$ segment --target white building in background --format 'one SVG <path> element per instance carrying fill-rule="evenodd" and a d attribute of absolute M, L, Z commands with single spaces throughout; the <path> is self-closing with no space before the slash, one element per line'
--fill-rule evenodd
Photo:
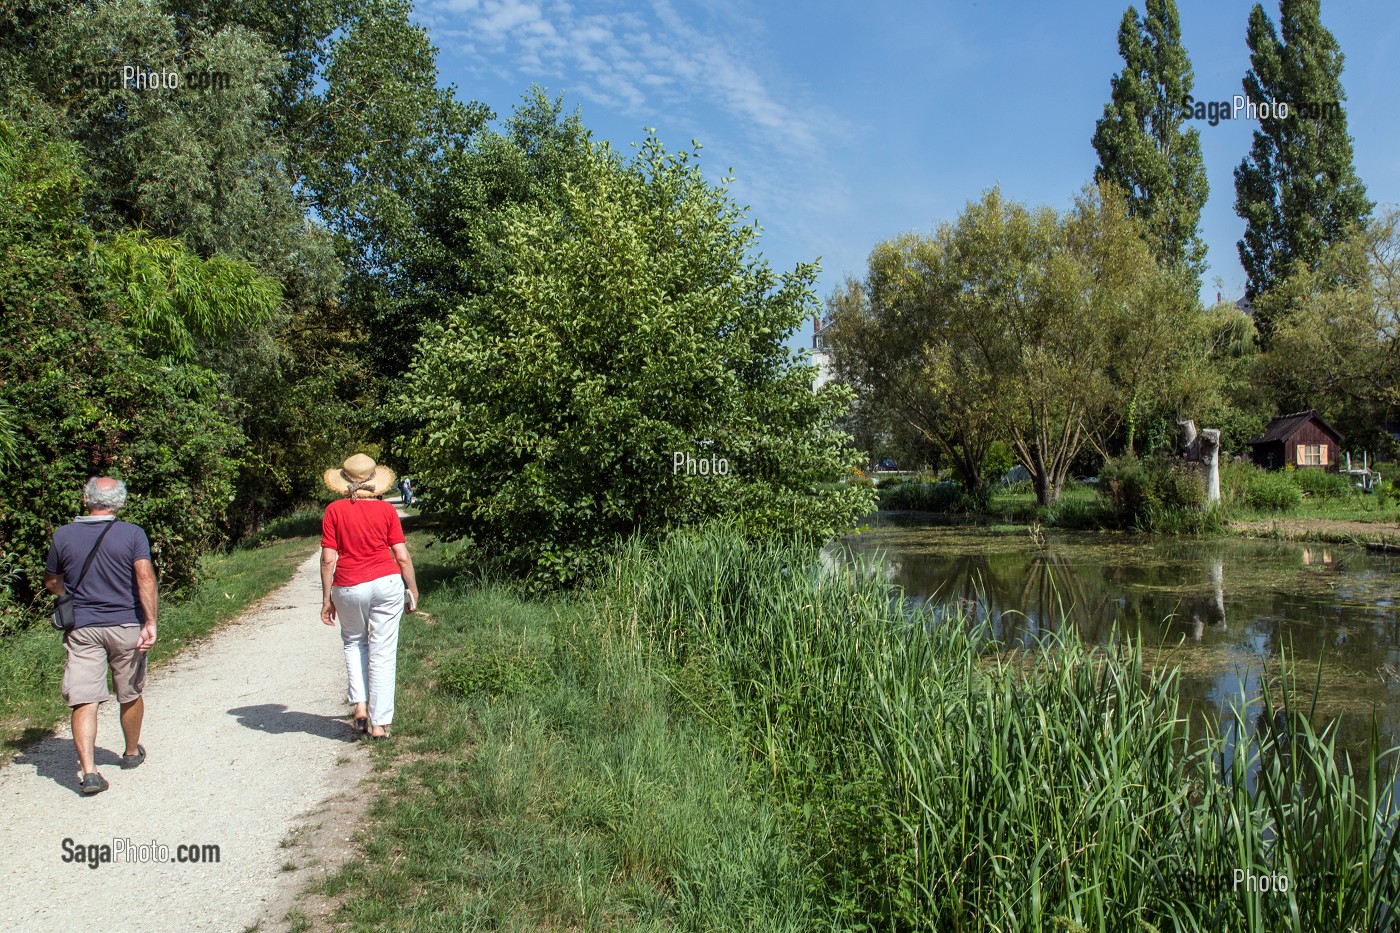
<path fill-rule="evenodd" d="M 822 322 L 820 317 L 814 317 L 814 323 L 811 352 L 811 361 L 818 369 L 813 385 L 814 392 L 834 378 L 830 353 L 826 345 L 825 336 L 822 331 Z"/>

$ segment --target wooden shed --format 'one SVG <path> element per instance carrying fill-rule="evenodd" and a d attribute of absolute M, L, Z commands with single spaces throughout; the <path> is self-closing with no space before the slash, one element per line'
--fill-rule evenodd
<path fill-rule="evenodd" d="M 1336 471 L 1343 435 L 1321 418 L 1315 410 L 1274 417 L 1261 436 L 1247 442 L 1251 448 L 1253 463 L 1267 469 L 1280 469 L 1290 465 L 1300 469 L 1322 469 L 1332 472 Z"/>

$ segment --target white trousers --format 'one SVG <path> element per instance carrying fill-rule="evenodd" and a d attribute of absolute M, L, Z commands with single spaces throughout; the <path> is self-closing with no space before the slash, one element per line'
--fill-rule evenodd
<path fill-rule="evenodd" d="M 370 723 L 387 727 L 393 720 L 398 631 L 405 601 L 405 582 L 399 574 L 392 574 L 353 586 L 331 588 L 331 598 L 339 620 L 348 676 L 347 701 L 353 704 L 367 702 Z"/>

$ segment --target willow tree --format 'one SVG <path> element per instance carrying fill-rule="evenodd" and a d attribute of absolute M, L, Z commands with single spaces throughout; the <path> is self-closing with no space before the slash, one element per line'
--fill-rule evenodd
<path fill-rule="evenodd" d="M 949 242 L 942 238 L 906 233 L 878 244 L 870 254 L 865 280 L 849 282 L 828 300 L 830 324 L 826 332 L 836 372 L 870 407 L 899 421 L 941 453 L 975 494 L 986 486 L 982 467 L 991 444 L 1004 435 L 1008 403 L 991 373 L 977 363 L 970 333 L 955 316 L 962 310 L 949 290 L 957 279 L 946 270 L 957 259 L 948 253 Z"/>
<path fill-rule="evenodd" d="M 1006 437 L 1031 476 L 1041 505 L 1057 500 L 1075 458 L 1089 445 L 1102 449 L 1128 418 L 1133 399 L 1162 399 L 1176 392 L 1178 377 L 1197 353 L 1199 316 L 1191 277 L 1181 269 L 1160 266 L 1120 192 L 1110 187 L 1087 189 L 1066 215 L 1009 202 L 994 188 L 929 237 L 907 235 L 876 247 L 863 288 L 867 302 L 843 314 L 834 333 L 838 360 L 866 391 L 877 391 L 925 425 L 967 477 L 979 477 L 980 458 L 994 437 Z"/>

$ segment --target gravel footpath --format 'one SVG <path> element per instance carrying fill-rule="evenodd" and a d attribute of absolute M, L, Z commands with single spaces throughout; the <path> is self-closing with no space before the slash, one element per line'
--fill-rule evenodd
<path fill-rule="evenodd" d="M 344 662 L 337 629 L 320 624 L 319 550 L 301 565 L 288 585 L 148 678 L 143 739 L 149 758 L 138 769 L 121 770 L 122 741 L 116 701 L 103 704 L 98 715 L 97 768 L 112 785 L 106 792 L 85 798 L 76 791 L 76 759 L 68 727 L 28 748 L 0 771 L 0 927 L 5 930 L 224 931 L 277 928 L 304 880 L 308 854 L 283 844 L 330 800 L 355 793 L 367 767 L 367 749 L 354 741 L 346 721 Z M 72 846 L 111 845 L 113 861 L 92 868 L 75 860 L 65 863 L 64 839 Z M 127 861 L 115 841 L 168 847 L 169 863 Z M 178 863 L 175 856 L 179 845 L 218 846 L 217 862 Z"/>

